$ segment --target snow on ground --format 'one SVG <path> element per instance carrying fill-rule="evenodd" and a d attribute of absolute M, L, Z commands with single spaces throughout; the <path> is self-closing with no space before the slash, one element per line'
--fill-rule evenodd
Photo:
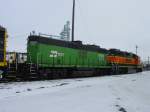
<path fill-rule="evenodd" d="M 150 72 L 143 72 L 143 73 L 123 75 L 99 77 L 86 78 L 70 79 L 55 80 L 45 81 L 26 82 L 4 83 L 0 83 L 0 112 L 150 112 L 150 88 L 149 90 L 150 83 Z"/>

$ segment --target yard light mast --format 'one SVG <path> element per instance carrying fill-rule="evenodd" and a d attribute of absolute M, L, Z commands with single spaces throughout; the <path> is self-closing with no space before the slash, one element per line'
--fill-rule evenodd
<path fill-rule="evenodd" d="M 72 17 L 72 41 L 74 41 L 74 28 L 75 24 L 74 26 L 75 22 L 75 0 L 73 0 L 73 4 Z"/>
<path fill-rule="evenodd" d="M 138 46 L 136 44 L 136 56 L 138 52 Z"/>

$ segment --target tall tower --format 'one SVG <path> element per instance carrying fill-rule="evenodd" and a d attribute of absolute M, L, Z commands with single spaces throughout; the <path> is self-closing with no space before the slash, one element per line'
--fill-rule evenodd
<path fill-rule="evenodd" d="M 70 22 L 68 20 L 64 26 L 64 28 L 60 34 L 60 36 L 61 40 L 70 41 Z"/>

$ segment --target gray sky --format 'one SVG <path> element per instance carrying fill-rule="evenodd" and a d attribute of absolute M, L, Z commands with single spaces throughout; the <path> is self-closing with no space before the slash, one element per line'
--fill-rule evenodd
<path fill-rule="evenodd" d="M 97 44 L 105 48 L 116 48 L 127 51 L 131 52 L 135 52 L 135 46 L 137 45 L 139 46 L 138 53 L 145 61 L 150 54 L 150 47 L 149 43 L 150 39 L 150 15 L 149 13 L 150 9 L 149 4 L 150 6 L 150 0 L 77 0 L 76 7 L 76 13 L 75 40 L 81 40 L 85 43 Z M 29 33 L 34 30 L 37 32 L 40 32 L 48 34 L 58 34 L 62 31 L 63 26 L 67 20 L 71 20 L 72 4 L 72 0 L 0 0 L 1 5 L 0 10 L 0 24 L 6 27 L 8 31 L 9 36 L 8 41 L 8 50 L 11 51 L 17 50 L 18 51 L 26 51 L 26 40 Z"/>

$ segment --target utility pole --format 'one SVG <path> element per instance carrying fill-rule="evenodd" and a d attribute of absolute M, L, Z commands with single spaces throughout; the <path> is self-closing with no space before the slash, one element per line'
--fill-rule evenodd
<path fill-rule="evenodd" d="M 148 67 L 150 63 L 149 64 L 150 60 L 150 57 L 148 55 Z"/>
<path fill-rule="evenodd" d="M 138 46 L 136 44 L 136 56 L 138 52 Z"/>
<path fill-rule="evenodd" d="M 72 41 L 74 41 L 74 28 L 75 24 L 74 26 L 75 22 L 75 0 L 73 0 L 73 4 L 72 17 Z"/>

